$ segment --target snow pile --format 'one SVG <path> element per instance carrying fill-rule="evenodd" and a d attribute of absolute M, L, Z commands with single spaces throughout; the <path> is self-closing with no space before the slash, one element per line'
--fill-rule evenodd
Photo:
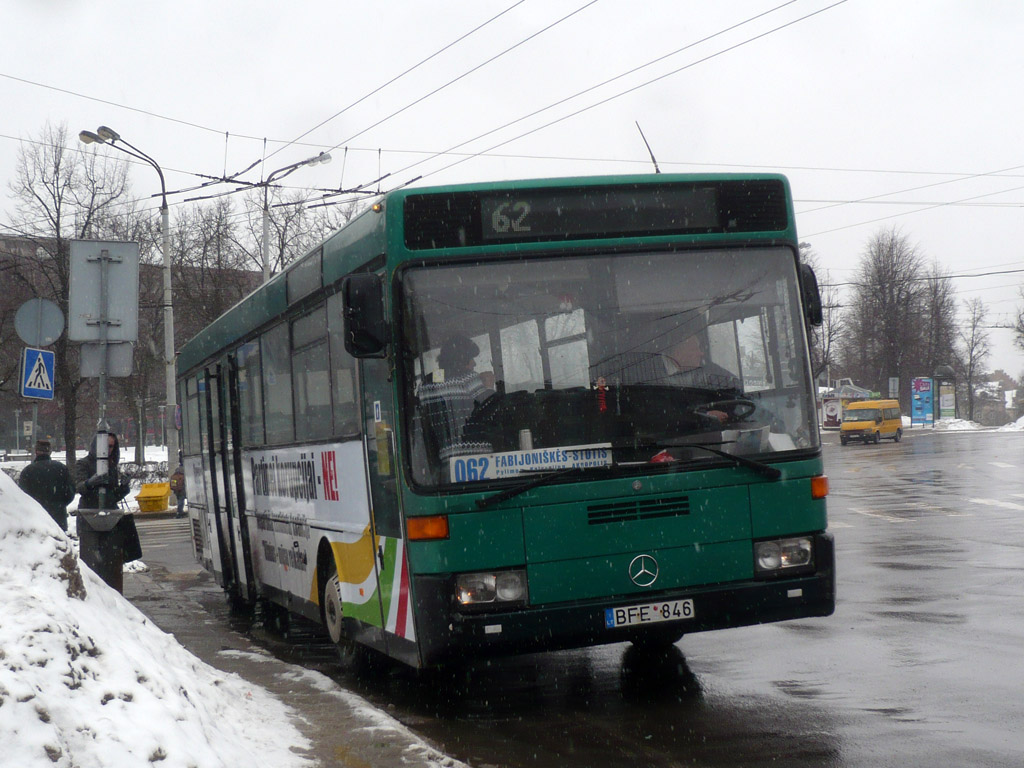
<path fill-rule="evenodd" d="M 1001 432 L 1010 431 L 1024 431 L 1024 415 L 1021 418 L 1014 422 L 1004 425 L 997 430 Z"/>
<path fill-rule="evenodd" d="M 75 766 L 126 768 L 155 764 L 165 768 L 208 768 L 244 766 L 300 767 L 311 764 L 294 752 L 310 746 L 291 722 L 287 708 L 260 688 L 210 667 L 194 657 L 76 559 L 70 540 L 35 501 L 24 494 L 8 476 L 0 472 L 0 742 L 4 765 L 68 768 Z"/>
<path fill-rule="evenodd" d="M 981 425 L 975 422 L 964 419 L 955 419 L 942 419 L 934 422 L 934 429 L 937 431 L 967 431 L 984 429 Z"/>

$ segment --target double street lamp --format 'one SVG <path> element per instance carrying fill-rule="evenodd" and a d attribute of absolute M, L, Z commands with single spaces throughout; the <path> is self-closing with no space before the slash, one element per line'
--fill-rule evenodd
<path fill-rule="evenodd" d="M 171 281 L 171 260 L 169 214 L 164 176 L 161 167 L 149 156 L 123 139 L 117 132 L 106 126 L 100 126 L 95 133 L 84 130 L 80 132 L 79 137 L 82 142 L 88 144 L 94 143 L 105 144 L 147 163 L 158 172 L 161 188 L 161 223 L 164 270 L 163 278 L 164 344 L 166 387 L 166 406 L 170 415 L 170 423 L 166 425 L 168 465 L 177 461 L 179 448 L 179 438 L 176 417 L 175 361 L 174 344 L 174 324 Z"/>
<path fill-rule="evenodd" d="M 270 261 L 270 249 L 269 226 L 270 222 L 269 205 L 269 187 L 272 182 L 282 179 L 301 167 L 312 165 L 329 163 L 332 156 L 326 152 L 321 152 L 317 155 L 272 171 L 260 185 L 263 186 L 262 238 L 262 254 L 263 282 L 269 280 L 271 274 Z"/>

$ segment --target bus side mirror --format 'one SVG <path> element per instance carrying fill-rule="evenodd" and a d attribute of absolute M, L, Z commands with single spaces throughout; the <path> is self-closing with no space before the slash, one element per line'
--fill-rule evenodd
<path fill-rule="evenodd" d="M 801 294 L 807 321 L 810 325 L 819 326 L 823 324 L 823 310 L 817 278 L 812 268 L 804 262 L 799 265 L 800 271 L 800 282 Z"/>
<path fill-rule="evenodd" d="M 360 273 L 347 276 L 342 283 L 343 320 L 344 345 L 347 352 L 357 358 L 384 358 L 387 344 L 387 323 L 385 318 L 383 281 L 380 276 L 370 273 Z"/>

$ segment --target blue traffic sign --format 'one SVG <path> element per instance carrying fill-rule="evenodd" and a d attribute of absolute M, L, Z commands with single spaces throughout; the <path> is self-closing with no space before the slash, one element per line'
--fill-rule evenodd
<path fill-rule="evenodd" d="M 54 396 L 54 352 L 26 347 L 24 351 L 21 382 L 21 396 L 29 398 L 52 400 Z"/>

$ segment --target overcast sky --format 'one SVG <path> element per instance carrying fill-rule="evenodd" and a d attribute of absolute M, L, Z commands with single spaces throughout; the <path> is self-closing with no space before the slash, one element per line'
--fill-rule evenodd
<path fill-rule="evenodd" d="M 416 184 L 653 170 L 635 123 L 639 122 L 664 172 L 778 170 L 791 179 L 801 239 L 814 247 L 830 282 L 848 282 L 870 236 L 893 226 L 953 276 L 960 300 L 980 297 L 989 305 L 991 324 L 1010 324 L 1024 282 L 1024 256 L 1020 248 L 1024 194 L 1020 84 L 1024 79 L 1024 6 L 1019 0 L 793 0 L 733 0 L 725 4 L 694 0 L 479 0 L 273 3 L 262 0 L 156 0 L 0 0 L 5 40 L 0 50 L 0 181 L 12 179 L 20 140 L 38 137 L 47 121 L 66 124 L 75 147 L 79 130 L 106 124 L 161 163 L 170 191 L 192 186 L 204 175 L 232 174 L 265 157 L 246 180 L 329 149 L 334 161 L 289 175 L 288 184 L 352 188 L 391 173 L 380 185 L 386 190 L 422 175 Z M 1024 354 L 1013 348 L 1011 331 L 994 329 L 991 365 L 1018 377 L 1024 370 Z M 153 169 L 141 165 L 132 173 L 134 194 L 145 199 L 160 188 Z M 12 206 L 3 196 L 0 230 Z"/>

